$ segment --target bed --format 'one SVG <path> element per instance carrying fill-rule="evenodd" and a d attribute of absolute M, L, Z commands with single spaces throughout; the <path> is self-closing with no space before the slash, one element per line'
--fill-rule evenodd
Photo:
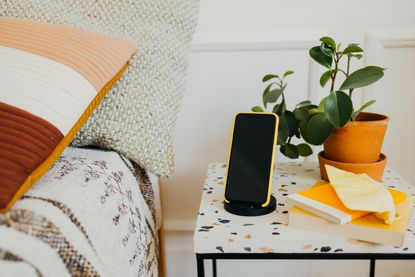
<path fill-rule="evenodd" d="M 158 239 L 157 232 L 161 225 L 160 203 L 158 179 L 116 152 L 96 149 L 85 149 L 68 147 L 45 176 L 14 205 L 12 209 L 0 216 L 0 271 L 2 276 L 158 276 Z"/>

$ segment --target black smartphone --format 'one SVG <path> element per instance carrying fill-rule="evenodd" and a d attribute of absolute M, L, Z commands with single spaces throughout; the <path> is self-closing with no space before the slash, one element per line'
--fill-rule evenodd
<path fill-rule="evenodd" d="M 242 202 L 251 203 L 260 206 L 265 207 L 269 204 L 272 181 L 275 147 L 277 142 L 278 122 L 278 118 L 276 114 L 272 113 L 238 113 L 235 117 L 229 155 L 225 189 L 225 202 Z"/>

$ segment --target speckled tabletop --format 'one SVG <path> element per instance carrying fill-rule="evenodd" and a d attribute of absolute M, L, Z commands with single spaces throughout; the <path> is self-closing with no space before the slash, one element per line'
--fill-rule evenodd
<path fill-rule="evenodd" d="M 244 217 L 231 214 L 224 210 L 223 205 L 224 175 L 226 171 L 226 163 L 213 163 L 209 165 L 202 196 L 194 237 L 194 247 L 195 253 L 301 253 L 408 253 L 415 254 L 415 212 L 412 216 L 405 236 L 405 240 L 402 247 L 375 244 L 322 233 L 308 231 L 288 226 L 288 206 L 285 199 L 287 195 L 310 187 L 320 178 L 318 164 L 314 162 L 300 163 L 290 162 L 277 165 L 274 173 L 272 194 L 277 200 L 277 210 L 267 215 L 256 217 Z M 390 169 L 386 169 L 384 177 L 384 184 L 415 196 L 415 187 Z"/>

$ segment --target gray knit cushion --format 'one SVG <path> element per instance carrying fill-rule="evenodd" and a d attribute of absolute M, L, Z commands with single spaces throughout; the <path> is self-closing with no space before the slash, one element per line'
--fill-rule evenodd
<path fill-rule="evenodd" d="M 135 42 L 138 47 L 137 55 L 131 62 L 130 67 L 117 84 L 107 95 L 103 102 L 73 141 L 74 146 L 93 145 L 116 150 L 158 176 L 170 176 L 174 165 L 172 132 L 177 116 L 181 97 L 184 89 L 189 47 L 197 21 L 198 7 L 199 0 L 99 0 L 91 1 L 67 0 L 9 0 L 0 2 L 0 16 L 24 18 L 68 25 L 116 36 L 121 36 Z"/>

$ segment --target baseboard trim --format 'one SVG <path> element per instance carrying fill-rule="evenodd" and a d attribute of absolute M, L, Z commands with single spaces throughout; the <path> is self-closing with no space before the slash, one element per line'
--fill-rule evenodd
<path fill-rule="evenodd" d="M 165 248 L 167 255 L 174 253 L 187 254 L 192 254 L 194 249 L 193 244 L 193 234 L 194 230 L 195 222 L 194 220 L 165 220 L 163 223 L 166 238 L 165 243 Z"/>
<path fill-rule="evenodd" d="M 177 244 L 173 244 L 167 243 L 165 246 L 167 255 L 171 254 L 172 253 L 184 253 L 192 255 L 194 252 L 193 244 L 187 243 Z"/>
<path fill-rule="evenodd" d="M 167 232 L 193 232 L 196 224 L 194 220 L 177 220 L 175 219 L 171 220 L 167 219 L 163 221 L 164 230 Z"/>

